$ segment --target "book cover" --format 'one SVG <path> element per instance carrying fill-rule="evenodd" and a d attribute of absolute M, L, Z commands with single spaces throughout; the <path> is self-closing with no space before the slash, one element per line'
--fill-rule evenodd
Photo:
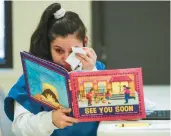
<path fill-rule="evenodd" d="M 70 75 L 72 93 L 73 105 L 73 110 L 75 117 L 82 121 L 87 121 L 85 120 L 94 121 L 112 120 L 116 120 L 125 119 L 123 120 L 132 119 L 138 119 L 147 117 L 145 114 L 144 99 L 142 81 L 142 72 L 141 68 L 131 68 L 127 69 L 122 69 L 108 70 L 89 72 L 72 72 Z"/>
<path fill-rule="evenodd" d="M 51 62 L 41 59 L 30 54 L 26 52 L 22 52 L 20 53 L 22 62 L 24 75 L 26 83 L 26 86 L 29 96 L 31 99 L 41 103 L 42 104 L 44 104 L 52 109 L 57 109 L 65 107 L 66 108 L 72 108 L 71 104 L 69 87 L 68 81 L 69 79 L 69 75 L 67 71 L 62 67 Z"/>
<path fill-rule="evenodd" d="M 71 108 L 73 112 L 69 115 L 78 119 L 82 122 L 94 121 L 115 120 L 119 120 L 140 119 L 146 117 L 145 113 L 144 100 L 143 89 L 142 76 L 142 72 L 141 68 L 116 69 L 112 70 L 92 71 L 84 71 L 80 72 L 76 71 L 69 72 L 61 66 L 34 56 L 26 52 L 21 52 L 21 57 L 26 84 L 29 96 L 33 100 L 39 102 L 53 109 L 66 108 Z"/>

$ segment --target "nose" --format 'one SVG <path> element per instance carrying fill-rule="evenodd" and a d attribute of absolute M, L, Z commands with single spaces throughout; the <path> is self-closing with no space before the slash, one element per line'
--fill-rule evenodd
<path fill-rule="evenodd" d="M 65 52 L 63 58 L 65 61 L 67 58 L 70 54 L 70 52 Z"/>

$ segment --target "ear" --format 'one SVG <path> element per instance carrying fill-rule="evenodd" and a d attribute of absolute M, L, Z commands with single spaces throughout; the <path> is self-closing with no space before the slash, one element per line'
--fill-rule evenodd
<path fill-rule="evenodd" d="M 88 44 L 88 37 L 86 36 L 85 35 L 84 42 L 85 48 Z"/>

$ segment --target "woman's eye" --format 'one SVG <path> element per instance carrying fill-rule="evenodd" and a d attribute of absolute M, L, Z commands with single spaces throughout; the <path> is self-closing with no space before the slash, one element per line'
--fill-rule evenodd
<path fill-rule="evenodd" d="M 58 49 L 56 49 L 56 52 L 60 54 L 61 54 L 65 51 Z"/>

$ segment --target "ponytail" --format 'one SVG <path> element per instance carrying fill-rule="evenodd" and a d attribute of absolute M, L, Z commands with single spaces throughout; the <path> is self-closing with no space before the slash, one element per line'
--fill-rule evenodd
<path fill-rule="evenodd" d="M 50 42 L 48 36 L 48 32 L 51 26 L 50 26 L 55 19 L 54 18 L 54 13 L 61 8 L 61 5 L 59 3 L 56 3 L 52 4 L 44 11 L 42 15 L 39 23 L 38 26 L 34 32 L 31 38 L 30 50 L 29 52 L 34 55 L 41 58 L 48 60 L 52 60 L 50 50 Z"/>

